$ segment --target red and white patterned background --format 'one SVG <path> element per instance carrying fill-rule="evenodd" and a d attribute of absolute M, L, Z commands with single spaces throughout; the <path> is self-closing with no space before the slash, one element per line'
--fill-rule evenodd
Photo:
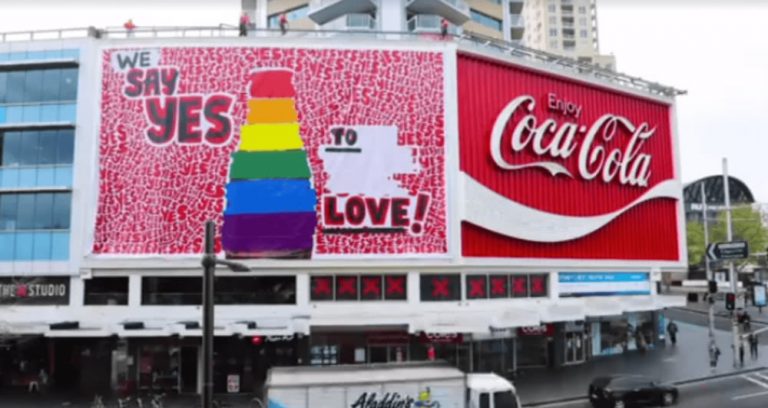
<path fill-rule="evenodd" d="M 315 233 L 315 255 L 363 254 L 445 254 L 447 250 L 445 168 L 443 58 L 441 53 L 409 51 L 259 48 L 159 48 L 159 66 L 179 68 L 177 94 L 229 94 L 235 99 L 231 110 L 233 137 L 220 147 L 208 144 L 184 145 L 174 143 L 161 147 L 148 143 L 144 133 L 148 126 L 143 101 L 124 97 L 125 73 L 113 69 L 113 53 L 127 50 L 105 50 L 102 56 L 103 67 L 100 142 L 99 196 L 93 250 L 97 254 L 188 254 L 201 252 L 204 221 L 215 219 L 220 233 L 225 205 L 225 191 L 231 154 L 238 146 L 241 126 L 245 123 L 249 72 L 257 68 L 276 67 L 292 69 L 302 138 L 306 147 L 318 195 L 325 191 L 328 178 L 318 152 L 320 146 L 331 143 L 330 127 L 339 124 L 397 126 L 398 144 L 413 146 L 413 159 L 421 165 L 418 173 L 392 175 L 411 196 L 426 191 L 431 197 L 422 235 L 364 233 L 324 235 L 320 223 Z M 221 241 L 217 236 L 217 249 L 221 250 Z"/>

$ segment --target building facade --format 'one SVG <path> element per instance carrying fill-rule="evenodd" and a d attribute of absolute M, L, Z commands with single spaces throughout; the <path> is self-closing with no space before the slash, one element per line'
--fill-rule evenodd
<path fill-rule="evenodd" d="M 522 14 L 526 24 L 523 44 L 536 49 L 573 58 L 586 63 L 594 64 L 610 70 L 616 70 L 616 63 L 614 55 L 601 55 L 599 49 L 597 15 L 597 0 L 532 0 L 525 3 Z"/>
<path fill-rule="evenodd" d="M 432 34 L 441 32 L 441 19 L 446 19 L 449 24 L 449 32 L 453 34 L 470 33 L 494 39 L 517 42 L 521 40 L 525 27 L 521 14 L 523 10 L 523 0 L 503 1 L 499 0 L 340 0 L 243 0 L 242 5 L 243 10 L 249 13 L 256 28 L 279 28 L 279 17 L 284 14 L 291 29 L 315 30 L 337 30 L 409 32 L 417 34 Z"/>
<path fill-rule="evenodd" d="M 513 56 L 479 44 L 360 37 L 324 38 L 263 37 L 256 43 L 250 38 L 115 38 L 104 34 L 79 40 L 0 43 L 0 63 L 3 154 L 2 226 L 15 248 L 0 261 L 0 363 L 3 386 L 22 386 L 44 368 L 56 386 L 90 392 L 154 389 L 192 393 L 201 391 L 201 256 L 205 221 L 217 222 L 217 252 L 252 268 L 245 274 L 219 269 L 216 277 L 215 378 L 217 392 L 258 390 L 270 366 L 302 364 L 323 365 L 424 360 L 434 355 L 469 371 L 492 371 L 511 376 L 519 367 L 577 364 L 598 356 L 654 346 L 663 334 L 662 309 L 682 302 L 657 291 L 663 274 L 686 270 L 683 200 L 674 122 L 674 89 L 644 91 Z M 32 73 L 59 85 L 56 96 L 44 96 Z"/>

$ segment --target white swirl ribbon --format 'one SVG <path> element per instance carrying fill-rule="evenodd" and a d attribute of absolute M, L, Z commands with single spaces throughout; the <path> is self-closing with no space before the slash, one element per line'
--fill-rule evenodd
<path fill-rule="evenodd" d="M 570 216 L 551 213 L 532 208 L 509 199 L 495 192 L 462 172 L 461 177 L 464 188 L 465 205 L 463 219 L 470 223 L 505 236 L 536 242 L 562 242 L 586 236 L 602 228 L 627 211 L 644 202 L 659 198 L 672 198 L 678 200 L 682 200 L 682 185 L 679 180 L 672 179 L 659 183 L 629 204 L 613 212 L 595 216 Z"/>

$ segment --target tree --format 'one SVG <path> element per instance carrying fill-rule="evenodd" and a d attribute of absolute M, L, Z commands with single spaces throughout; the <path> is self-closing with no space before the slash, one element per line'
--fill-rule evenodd
<path fill-rule="evenodd" d="M 750 262 L 756 262 L 756 258 L 752 254 L 759 252 L 764 252 L 768 243 L 768 231 L 762 221 L 760 213 L 749 206 L 734 207 L 732 211 L 733 240 L 736 241 L 740 240 L 748 242 L 750 253 Z M 710 242 L 723 242 L 727 241 L 727 225 L 726 212 L 722 211 L 718 215 L 716 220 L 710 228 Z"/>
<path fill-rule="evenodd" d="M 689 264 L 694 265 L 698 264 L 704 261 L 705 252 L 706 248 L 704 236 L 704 227 L 702 222 L 694 221 L 689 221 L 686 226 L 688 261 Z"/>

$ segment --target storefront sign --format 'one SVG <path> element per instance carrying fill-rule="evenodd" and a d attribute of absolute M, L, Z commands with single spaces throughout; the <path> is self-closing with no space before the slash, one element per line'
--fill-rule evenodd
<path fill-rule="evenodd" d="M 544 325 L 536 326 L 518 327 L 518 336 L 543 336 L 550 337 L 554 335 L 555 329 L 553 324 L 546 324 Z"/>
<path fill-rule="evenodd" d="M 186 255 L 201 252 L 204 221 L 214 219 L 219 224 L 217 248 L 232 258 L 394 257 L 447 254 L 443 69 L 443 53 L 420 51 L 186 47 L 180 48 L 111 49 L 103 51 L 100 149 L 100 189 L 93 252 L 99 254 L 145 255 L 150 254 Z"/>
<path fill-rule="evenodd" d="M 19 277 L 17 278 L 0 278 L 0 305 L 5 304 L 28 305 L 67 305 L 69 302 L 69 278 L 43 277 Z"/>
<path fill-rule="evenodd" d="M 239 393 L 240 391 L 240 375 L 232 374 L 227 376 L 227 392 L 230 393 Z"/>
<path fill-rule="evenodd" d="M 630 295 L 650 295 L 651 286 L 648 273 L 612 272 L 559 272 L 559 297 L 578 297 L 601 296 Z"/>
<path fill-rule="evenodd" d="M 422 332 L 420 336 L 420 342 L 426 344 L 459 344 L 463 343 L 463 333 L 426 333 Z"/>
<path fill-rule="evenodd" d="M 761 307 L 766 307 L 766 287 L 762 284 L 757 284 L 753 286 L 753 302 L 754 306 Z"/>
<path fill-rule="evenodd" d="M 459 63 L 460 166 L 465 199 L 462 229 L 462 251 L 465 256 L 615 260 L 620 261 L 665 261 L 677 266 L 681 258 L 680 208 L 678 204 L 682 189 L 676 169 L 675 143 L 670 121 L 672 104 L 606 89 L 577 81 L 460 54 Z M 629 238 L 633 238 L 631 245 L 615 245 Z"/>

